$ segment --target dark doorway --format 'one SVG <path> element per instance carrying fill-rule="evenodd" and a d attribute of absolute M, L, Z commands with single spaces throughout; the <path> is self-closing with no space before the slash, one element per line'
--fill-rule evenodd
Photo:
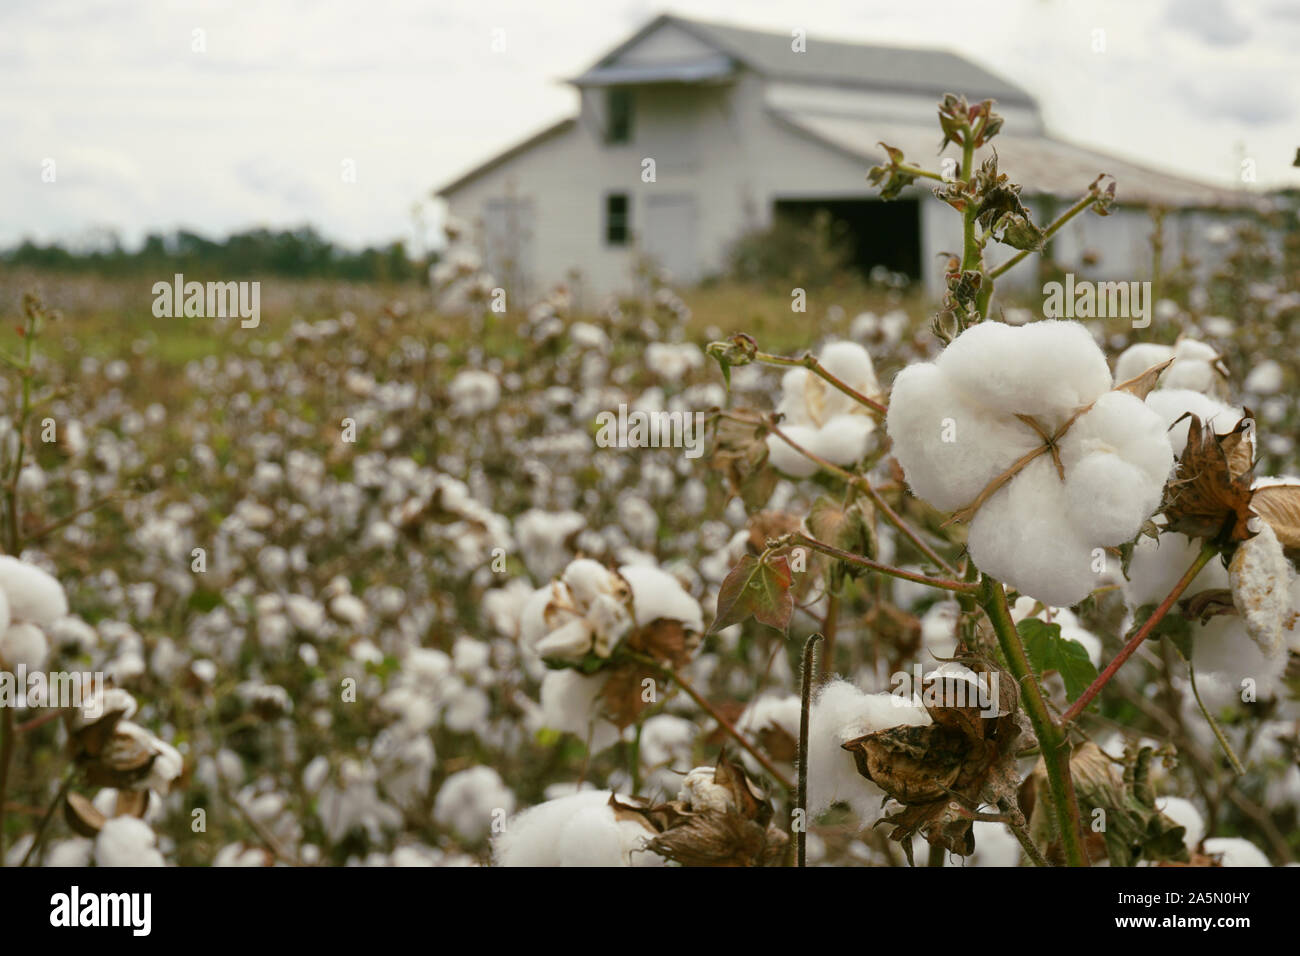
<path fill-rule="evenodd" d="M 916 281 L 921 279 L 921 246 L 919 204 L 916 199 L 900 199 L 887 202 L 873 199 L 831 198 L 810 200 L 777 199 L 774 207 L 775 217 L 799 224 L 809 223 L 818 210 L 826 210 L 837 224 L 845 230 L 847 240 L 851 246 L 854 266 L 866 277 L 874 266 L 882 266 Z"/>

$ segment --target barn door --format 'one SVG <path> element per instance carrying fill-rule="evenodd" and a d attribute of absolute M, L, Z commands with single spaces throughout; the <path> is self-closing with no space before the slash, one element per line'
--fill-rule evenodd
<path fill-rule="evenodd" d="M 700 276 L 696 247 L 696 210 L 694 197 L 688 194 L 651 194 L 646 197 L 645 223 L 642 238 L 643 250 L 661 266 L 667 269 L 675 282 L 695 282 Z"/>

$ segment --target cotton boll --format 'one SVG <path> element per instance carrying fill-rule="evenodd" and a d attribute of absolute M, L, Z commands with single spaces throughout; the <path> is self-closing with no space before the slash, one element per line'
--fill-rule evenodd
<path fill-rule="evenodd" d="M 1221 865 L 1225 867 L 1268 867 L 1272 865 L 1267 856 L 1257 847 L 1245 839 L 1232 837 L 1221 837 L 1204 840 L 1203 851 L 1208 855 L 1221 857 Z"/>
<path fill-rule="evenodd" d="M 1262 699 L 1274 696 L 1280 688 L 1287 661 L 1285 649 L 1267 653 L 1248 637 L 1243 619 L 1235 615 L 1218 615 L 1203 625 L 1192 624 L 1192 663 L 1195 668 L 1198 689 L 1207 706 L 1214 710 L 1239 702 L 1246 686 L 1253 686 L 1255 696 Z"/>
<path fill-rule="evenodd" d="M 578 603 L 585 606 L 593 602 L 598 595 L 609 593 L 613 587 L 612 576 L 605 566 L 592 559 L 580 558 L 570 563 L 563 573 L 562 579 Z"/>
<path fill-rule="evenodd" d="M 853 756 L 842 748 L 842 744 L 859 737 L 895 726 L 924 726 L 932 722 L 928 712 L 918 704 L 888 693 L 869 695 L 847 681 L 836 680 L 827 684 L 819 691 L 810 715 L 808 758 L 809 762 L 809 810 L 818 814 L 837 802 L 847 803 L 855 810 L 863 824 L 878 818 L 884 792 L 859 774 Z"/>
<path fill-rule="evenodd" d="M 487 766 L 476 766 L 453 774 L 445 780 L 434 803 L 433 814 L 435 822 L 454 831 L 467 840 L 476 841 L 486 836 L 494 820 L 502 809 L 508 814 L 514 811 L 516 797 L 505 785 L 497 771 Z"/>
<path fill-rule="evenodd" d="M 580 660 L 593 648 L 593 637 L 592 630 L 585 619 L 575 618 L 548 633 L 534 645 L 536 653 L 543 658 L 561 660 Z"/>
<path fill-rule="evenodd" d="M 837 465 L 849 466 L 858 462 L 866 453 L 869 439 L 875 428 L 874 421 L 862 415 L 840 415 L 831 419 L 811 436 L 805 447 L 808 451 Z"/>
<path fill-rule="evenodd" d="M 149 826 L 135 817 L 122 816 L 109 819 L 100 830 L 94 842 L 94 859 L 97 866 L 116 867 L 160 867 L 165 865 L 162 856 L 155 847 L 155 834 Z"/>
<path fill-rule="evenodd" d="M 1284 652 L 1284 628 L 1292 613 L 1290 594 L 1292 571 L 1281 544 L 1271 526 L 1261 520 L 1259 532 L 1239 545 L 1230 562 L 1229 578 L 1234 604 L 1244 620 L 1246 632 L 1268 657 Z"/>
<path fill-rule="evenodd" d="M 724 813 L 734 806 L 730 791 L 724 786 L 715 783 L 714 767 L 696 767 L 689 771 L 683 780 L 676 798 L 695 812 L 711 810 L 720 813 Z"/>
<path fill-rule="evenodd" d="M 602 676 L 588 676 L 567 668 L 548 672 L 542 682 L 540 693 L 542 710 L 541 718 L 543 726 L 575 735 L 589 745 L 590 753 L 597 753 L 613 745 L 620 737 L 614 725 L 598 716 L 600 697 L 606 678 Z"/>
<path fill-rule="evenodd" d="M 1080 602 L 1098 584 L 1094 548 L 1067 518 L 1066 492 L 1049 457 L 1041 456 L 1030 463 L 1014 479 L 985 502 L 971 523 L 968 544 L 972 560 L 985 572 L 1045 604 L 1067 606 Z"/>
<path fill-rule="evenodd" d="M 1169 428 L 1168 434 L 1174 455 L 1180 457 L 1186 445 L 1190 421 L 1184 420 L 1174 424 L 1187 412 L 1193 413 L 1205 424 L 1209 424 L 1218 435 L 1229 434 L 1242 418 L 1241 410 L 1233 408 L 1199 392 L 1185 389 L 1158 389 L 1147 395 L 1146 404 L 1161 416 Z"/>
<path fill-rule="evenodd" d="M 11 619 L 39 624 L 51 624 L 68 614 L 67 600 L 62 587 L 56 579 L 40 568 L 7 555 L 0 555 L 0 590 L 5 594 Z"/>
<path fill-rule="evenodd" d="M 624 565 L 619 568 L 619 573 L 631 588 L 633 601 L 635 623 L 639 627 L 645 627 L 657 619 L 664 618 L 680 621 L 687 629 L 702 632 L 704 628 L 702 613 L 699 603 L 684 589 L 676 577 L 656 567 L 645 565 Z"/>
<path fill-rule="evenodd" d="M 1006 414 L 1036 414 L 1062 421 L 1080 407 L 1089 404 L 1112 387 L 1111 375 L 1106 359 L 1087 329 L 1077 322 L 1046 320 L 1018 328 L 997 322 L 984 322 L 964 330 L 942 353 L 936 363 L 958 391 L 974 402 Z"/>
<path fill-rule="evenodd" d="M 1191 339 L 1181 339 L 1174 348 L 1174 363 L 1162 376 L 1160 385 L 1164 388 L 1177 389 L 1187 389 L 1200 392 L 1207 392 L 1213 389 L 1222 377 L 1216 368 L 1219 358 L 1217 350 L 1207 344 Z"/>
<path fill-rule="evenodd" d="M 1115 455 L 1100 453 L 1086 456 L 1074 465 L 1065 484 L 1070 516 L 1076 526 L 1090 529 L 1092 539 L 1101 545 L 1113 545 L 1134 537 L 1160 503 L 1160 485 L 1154 485 L 1136 468 Z"/>
<path fill-rule="evenodd" d="M 0 660 L 10 671 L 22 666 L 29 672 L 43 671 L 48 655 L 48 642 L 43 632 L 33 624 L 17 623 L 11 625 L 0 638 Z"/>
<path fill-rule="evenodd" d="M 1200 547 L 1185 535 L 1173 532 L 1164 532 L 1154 539 L 1148 536 L 1138 538 L 1129 567 L 1129 579 L 1123 584 L 1126 603 L 1132 608 L 1159 603 L 1170 591 L 1198 556 Z M 1211 560 L 1187 589 L 1187 595 L 1206 590 L 1229 588 L 1228 574 L 1219 561 Z"/>
<path fill-rule="evenodd" d="M 1274 395 L 1282 389 L 1284 382 L 1283 368 L 1275 361 L 1271 359 L 1267 359 L 1257 365 L 1247 376 L 1243 383 L 1243 387 L 1246 391 L 1261 395 Z"/>
<path fill-rule="evenodd" d="M 1136 343 L 1125 350 L 1116 360 L 1114 378 L 1116 383 L 1123 383 L 1135 378 L 1150 368 L 1163 363 L 1174 357 L 1174 350 L 1172 346 L 1153 343 Z"/>
<path fill-rule="evenodd" d="M 966 864 L 981 867 L 1015 867 L 1019 865 L 1022 851 L 1019 841 L 1005 824 L 986 821 L 976 821 L 971 825 L 975 843 L 975 852 Z"/>
<path fill-rule="evenodd" d="M 970 505 L 994 478 L 1005 471 L 1012 463 L 1042 442 L 1028 426 L 1013 418 L 998 417 L 981 409 L 956 391 L 937 365 L 922 362 L 903 369 L 894 380 L 886 426 L 893 445 L 893 451 L 914 494 L 941 510 L 949 511 Z"/>
<path fill-rule="evenodd" d="M 927 654 L 935 659 L 949 658 L 955 656 L 957 645 L 957 625 L 962 611 L 956 601 L 945 600 L 932 605 L 920 619 L 922 644 Z"/>
<path fill-rule="evenodd" d="M 640 848 L 652 835 L 647 828 L 633 820 L 617 819 L 610 804 L 611 792 L 607 790 L 586 791 L 555 799 L 526 810 L 508 822 L 505 831 L 494 840 L 493 853 L 496 865 L 510 867 L 600 866 L 629 866 L 662 865 L 663 859 Z"/>
<path fill-rule="evenodd" d="M 1204 819 L 1192 802 L 1183 798 L 1174 796 L 1163 796 L 1156 799 L 1156 807 L 1164 815 L 1185 829 L 1184 843 L 1190 850 L 1199 846 L 1205 834 Z"/>
<path fill-rule="evenodd" d="M 828 344 L 819 352 L 818 360 L 825 370 L 862 394 L 870 396 L 880 393 L 871 356 L 864 347 L 852 341 L 837 341 Z M 860 403 L 835 389 L 834 394 L 847 403 L 846 410 Z"/>
<path fill-rule="evenodd" d="M 775 435 L 768 435 L 765 441 L 768 451 L 768 462 L 782 473 L 798 478 L 810 477 L 819 470 L 819 466 L 780 437 Z M 817 442 L 817 429 L 812 425 L 782 424 L 781 430 L 790 440 L 801 447 L 811 451 L 811 446 Z"/>

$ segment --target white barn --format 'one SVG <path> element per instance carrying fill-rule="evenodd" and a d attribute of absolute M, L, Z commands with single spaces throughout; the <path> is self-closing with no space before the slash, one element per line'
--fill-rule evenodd
<path fill-rule="evenodd" d="M 1170 175 L 1061 141 L 1048 132 L 1031 94 L 957 55 L 942 51 L 850 44 L 807 37 L 801 52 L 792 35 L 772 34 L 662 14 L 570 82 L 580 94 L 580 111 L 486 162 L 434 192 L 446 202 L 448 214 L 472 225 L 469 237 L 496 276 L 512 282 L 526 295 L 536 295 L 579 271 L 584 288 L 599 295 L 629 288 L 638 251 L 648 254 L 682 284 L 722 272 L 730 245 L 746 231 L 766 227 L 775 216 L 825 206 L 858 237 L 858 266 L 882 265 L 920 280 L 932 295 L 943 290 L 943 251 L 960 248 L 959 219 L 924 186 L 911 186 L 898 201 L 880 202 L 864 174 L 883 158 L 878 141 L 902 148 L 909 161 L 938 169 L 936 104 L 945 92 L 995 100 L 1007 123 L 992 145 L 1040 224 L 1081 195 L 1099 173 L 1110 173 L 1118 182 L 1116 211 L 1110 217 L 1080 216 L 1054 239 L 1054 255 L 1068 267 L 1087 252 L 1098 277 L 1136 279 L 1149 265 L 1150 205 L 1164 206 L 1166 255 L 1202 254 L 1208 211 L 1240 206 L 1247 194 Z M 654 182 L 645 182 L 646 160 L 654 160 Z M 998 246 L 994 260 L 1014 252 Z"/>

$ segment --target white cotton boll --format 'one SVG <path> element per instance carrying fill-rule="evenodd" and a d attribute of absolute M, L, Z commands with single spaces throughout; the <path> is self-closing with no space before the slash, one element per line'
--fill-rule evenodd
<path fill-rule="evenodd" d="M 96 865 L 108 867 L 160 867 L 165 865 L 162 856 L 155 847 L 155 834 L 149 826 L 135 817 L 123 816 L 109 819 L 101 829 L 94 842 L 94 857 Z"/>
<path fill-rule="evenodd" d="M 1100 453 L 1086 456 L 1067 470 L 1068 479 L 1065 484 L 1070 516 L 1075 526 L 1089 529 L 1091 539 L 1102 545 L 1111 545 L 1133 538 L 1160 503 L 1160 485 L 1154 485 L 1136 468 L 1115 455 Z"/>
<path fill-rule="evenodd" d="M 1114 376 L 1115 383 L 1123 383 L 1135 378 L 1150 368 L 1163 363 L 1174 357 L 1174 347 L 1155 343 L 1136 343 L 1125 350 L 1116 360 Z"/>
<path fill-rule="evenodd" d="M 1219 360 L 1219 351 L 1205 343 L 1191 339 L 1181 339 L 1174 347 L 1173 352 L 1175 360 L 1172 366 L 1163 373 L 1160 383 L 1161 388 L 1184 389 L 1205 392 L 1213 388 L 1221 377 L 1215 366 Z"/>
<path fill-rule="evenodd" d="M 941 510 L 949 511 L 970 505 L 991 481 L 1022 456 L 1042 442 L 1030 428 L 1014 418 L 999 417 L 982 410 L 952 388 L 944 373 L 935 364 L 921 363 L 904 368 L 894 380 L 886 426 L 897 459 L 914 494 Z"/>
<path fill-rule="evenodd" d="M 1060 454 L 1068 481 L 1072 480 L 1071 467 L 1083 459 L 1098 455 L 1113 455 L 1133 466 L 1143 477 L 1147 485 L 1154 487 L 1157 498 L 1173 467 L 1173 451 L 1168 439 L 1167 424 L 1162 417 L 1131 393 L 1111 391 L 1101 396 L 1088 411 L 1076 420 L 1060 443 Z M 1147 514 L 1156 507 L 1153 502 Z"/>
<path fill-rule="evenodd" d="M 7 555 L 0 555 L 0 588 L 5 594 L 11 619 L 39 624 L 51 624 L 68 614 L 68 604 L 62 587 L 55 578 L 40 568 Z"/>
<path fill-rule="evenodd" d="M 1205 424 L 1210 424 L 1218 435 L 1223 435 L 1232 431 L 1242 417 L 1241 410 L 1230 407 L 1200 392 L 1184 389 L 1158 389 L 1147 395 L 1146 404 L 1160 415 L 1169 428 L 1168 433 L 1173 453 L 1180 457 L 1186 445 L 1190 421 L 1184 420 L 1174 425 L 1187 412 L 1193 413 Z"/>
<path fill-rule="evenodd" d="M 434 804 L 433 815 L 435 822 L 454 831 L 462 837 L 472 842 L 487 836 L 494 819 L 500 816 L 502 810 L 506 815 L 514 811 L 516 797 L 506 786 L 496 770 L 485 766 L 476 766 L 450 775 L 442 784 Z"/>
<path fill-rule="evenodd" d="M 730 792 L 725 786 L 715 783 L 714 767 L 695 767 L 685 775 L 676 798 L 683 802 L 693 811 L 697 812 L 711 810 L 723 814 L 733 807 L 733 800 Z"/>
<path fill-rule="evenodd" d="M 1204 820 L 1200 812 L 1192 802 L 1183 798 L 1174 796 L 1162 796 L 1157 798 L 1156 807 L 1164 815 L 1185 829 L 1184 842 L 1189 849 L 1194 849 L 1199 845 L 1205 834 Z"/>
<path fill-rule="evenodd" d="M 1284 648 L 1284 629 L 1292 611 L 1290 595 L 1292 572 L 1277 536 L 1270 525 L 1261 521 L 1259 532 L 1239 545 L 1230 562 L 1229 578 L 1234 604 L 1244 621 L 1247 634 L 1268 657 L 1282 652 Z"/>
<path fill-rule="evenodd" d="M 548 633 L 534 645 L 537 654 L 546 659 L 579 660 L 593 647 L 593 633 L 585 618 L 575 618 Z"/>
<path fill-rule="evenodd" d="M 986 821 L 976 821 L 971 825 L 975 843 L 975 852 L 966 864 L 981 867 L 1015 867 L 1019 865 L 1022 851 L 1019 841 L 1005 824 Z"/>
<path fill-rule="evenodd" d="M 1261 699 L 1272 697 L 1278 692 L 1287 663 L 1287 653 L 1283 647 L 1267 653 L 1248 637 L 1244 621 L 1237 615 L 1217 615 L 1203 625 L 1192 624 L 1192 663 L 1195 668 L 1198 688 L 1204 701 L 1212 710 L 1241 702 L 1244 682 L 1250 681 L 1256 696 Z"/>
<path fill-rule="evenodd" d="M 593 559 L 581 558 L 570 563 L 563 573 L 562 579 L 579 605 L 585 606 L 591 604 L 598 595 L 611 593 L 615 585 L 610 571 L 603 565 Z"/>
<path fill-rule="evenodd" d="M 40 628 L 28 623 L 17 623 L 11 625 L 0 638 L 0 661 L 11 671 L 23 666 L 29 673 L 43 670 L 48 657 L 48 642 Z"/>
<path fill-rule="evenodd" d="M 879 393 L 879 386 L 871 357 L 867 350 L 857 343 L 849 341 L 835 341 L 827 344 L 819 353 L 818 360 L 825 370 L 860 393 L 870 396 Z M 839 396 L 852 407 L 857 405 L 856 400 L 834 389 L 835 394 Z"/>
<path fill-rule="evenodd" d="M 956 601 L 945 600 L 932 605 L 920 619 L 922 646 L 929 656 L 935 659 L 951 658 L 955 655 L 957 647 L 957 627 L 961 612 L 960 607 Z"/>
<path fill-rule="evenodd" d="M 825 685 L 818 693 L 810 714 L 808 758 L 809 762 L 809 810 L 818 814 L 837 802 L 847 803 L 856 811 L 862 822 L 868 823 L 878 817 L 884 794 L 880 789 L 859 774 L 852 754 L 842 748 L 842 744 L 859 737 L 895 726 L 924 726 L 933 722 L 924 707 L 889 693 L 867 694 L 847 681 L 835 680 Z"/>
<path fill-rule="evenodd" d="M 1247 376 L 1243 383 L 1243 387 L 1246 391 L 1261 395 L 1274 395 L 1282 389 L 1284 382 L 1283 368 L 1277 362 L 1271 359 L 1266 359 L 1258 364 Z"/>
<path fill-rule="evenodd" d="M 875 422 L 866 416 L 844 414 L 830 419 L 810 437 L 804 446 L 808 451 L 837 465 L 849 466 L 858 462 L 866 453 L 869 439 L 875 429 Z"/>
<path fill-rule="evenodd" d="M 1040 456 L 1023 469 L 1014 479 L 985 502 L 971 523 L 968 542 L 971 557 L 981 570 L 1045 604 L 1067 606 L 1080 602 L 1099 582 L 1093 547 L 1066 517 L 1067 507 L 1065 490 L 1049 457 Z"/>
<path fill-rule="evenodd" d="M 87 867 L 91 865 L 94 844 L 92 840 L 84 838 L 74 838 L 60 841 L 52 845 L 44 859 L 44 865 L 52 868 L 81 867 Z"/>
<path fill-rule="evenodd" d="M 639 756 L 643 766 L 652 768 L 667 765 L 681 766 L 689 762 L 693 743 L 700 729 L 692 722 L 674 715 L 661 713 L 647 719 L 642 726 L 639 748 Z"/>
<path fill-rule="evenodd" d="M 365 624 L 367 617 L 367 610 L 365 604 L 356 596 L 349 594 L 338 594 L 329 601 L 329 611 L 334 617 L 355 628 L 359 628 Z"/>
<path fill-rule="evenodd" d="M 956 389 L 972 401 L 1007 414 L 1036 414 L 1061 421 L 1111 388 L 1112 380 L 1106 358 L 1085 326 L 1074 321 L 1046 320 L 1016 328 L 999 322 L 984 322 L 966 329 L 941 354 L 936 363 Z"/>
<path fill-rule="evenodd" d="M 542 726 L 555 730 L 572 733 L 585 743 L 589 742 L 590 752 L 594 754 L 612 746 L 620 737 L 614 725 L 598 716 L 600 697 L 606 678 L 602 675 L 588 676 L 570 668 L 548 671 L 542 682 L 540 690 Z"/>
<path fill-rule="evenodd" d="M 765 440 L 768 451 L 768 462 L 782 473 L 798 478 L 810 477 L 819 470 L 819 466 L 778 436 L 769 434 Z M 817 429 L 813 426 L 797 424 L 783 424 L 780 429 L 790 440 L 801 447 L 812 451 L 811 447 L 817 440 Z"/>
<path fill-rule="evenodd" d="M 10 626 L 12 620 L 9 607 L 8 600 L 3 591 L 4 590 L 0 590 L 0 634 L 3 634 Z"/>
<path fill-rule="evenodd" d="M 609 805 L 611 792 L 607 790 L 592 790 L 557 798 L 524 811 L 508 822 L 505 831 L 494 839 L 493 854 L 496 865 L 510 867 L 598 866 L 629 866 L 662 865 L 663 859 L 640 848 L 652 835 L 648 829 L 635 821 L 618 819 Z"/>
<path fill-rule="evenodd" d="M 1173 532 L 1165 532 L 1155 539 L 1145 536 L 1138 538 L 1129 567 L 1129 579 L 1123 585 L 1126 603 L 1131 608 L 1160 603 L 1199 555 L 1199 546 L 1185 535 Z M 1187 589 L 1188 595 L 1207 590 L 1229 588 L 1228 574 L 1219 560 L 1211 560 Z"/>
<path fill-rule="evenodd" d="M 643 628 L 659 618 L 664 618 L 681 621 L 687 629 L 700 632 L 704 630 L 701 606 L 683 587 L 676 577 L 656 567 L 645 565 L 622 565 L 618 571 L 631 588 L 633 600 L 635 624 Z"/>
<path fill-rule="evenodd" d="M 1221 865 L 1225 867 L 1268 867 L 1272 865 L 1267 856 L 1252 843 L 1242 838 L 1230 837 L 1221 837 L 1204 840 L 1203 851 L 1208 855 L 1221 857 Z"/>

